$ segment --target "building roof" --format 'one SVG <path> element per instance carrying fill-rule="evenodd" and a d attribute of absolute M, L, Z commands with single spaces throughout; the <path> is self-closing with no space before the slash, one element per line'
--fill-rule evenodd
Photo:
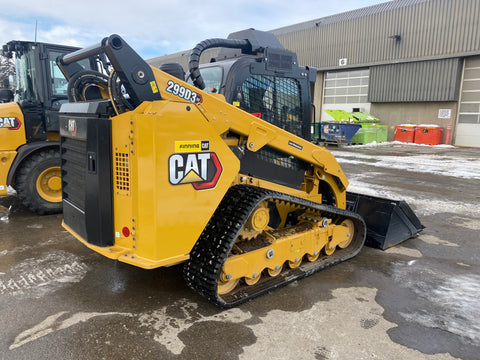
<path fill-rule="evenodd" d="M 375 5 L 349 11 L 337 14 L 315 19 L 300 23 L 276 29 L 269 31 L 276 35 L 280 35 L 310 28 L 323 26 L 347 21 L 358 18 L 389 11 L 395 9 L 417 4 L 432 0 L 394 0 Z"/>

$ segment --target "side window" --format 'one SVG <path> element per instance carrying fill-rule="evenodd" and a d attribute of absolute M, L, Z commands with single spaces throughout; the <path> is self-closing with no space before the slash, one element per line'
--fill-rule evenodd
<path fill-rule="evenodd" d="M 56 63 L 56 58 L 64 53 L 59 52 L 51 51 L 49 55 L 50 70 L 50 74 L 52 85 L 52 96 L 67 96 L 67 90 L 68 82 L 61 71 L 58 67 Z"/>
<path fill-rule="evenodd" d="M 298 81 L 294 79 L 260 75 L 252 75 L 243 82 L 242 89 L 242 100 L 240 106 L 245 111 L 255 114 L 265 120 L 279 127 L 297 135 L 302 136 L 302 112 L 300 87 Z"/>
<path fill-rule="evenodd" d="M 200 69 L 201 74 L 204 82 L 205 83 L 205 87 L 204 91 L 208 93 L 218 93 L 221 85 L 223 72 L 222 73 L 222 68 L 217 66 L 218 67 L 209 67 Z M 189 84 L 193 84 L 193 82 L 189 76 L 187 81 Z"/>
<path fill-rule="evenodd" d="M 49 51 L 49 57 L 50 73 L 52 88 L 52 96 L 56 96 L 65 97 L 67 96 L 67 92 L 68 82 L 59 68 L 56 63 L 57 57 L 64 54 L 64 52 L 54 51 Z M 83 59 L 77 63 L 79 63 L 83 69 L 91 69 L 89 59 Z"/>

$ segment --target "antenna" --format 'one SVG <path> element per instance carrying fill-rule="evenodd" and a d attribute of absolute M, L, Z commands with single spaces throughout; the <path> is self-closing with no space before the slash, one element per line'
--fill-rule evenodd
<path fill-rule="evenodd" d="M 35 20 L 35 44 L 37 41 L 37 22 L 39 21 Z"/>

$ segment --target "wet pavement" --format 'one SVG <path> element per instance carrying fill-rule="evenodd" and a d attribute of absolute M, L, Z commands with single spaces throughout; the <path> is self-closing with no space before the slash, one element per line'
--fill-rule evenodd
<path fill-rule="evenodd" d="M 351 182 L 351 191 L 407 200 L 427 228 L 420 235 L 386 251 L 365 247 L 357 257 L 229 310 L 218 309 L 185 286 L 180 265 L 162 269 L 144 270 L 107 259 L 86 248 L 61 227 L 61 215 L 38 216 L 23 208 L 13 195 L 0 198 L 0 359 L 343 359 L 480 359 L 480 170 L 480 149 L 391 145 L 379 147 L 357 147 L 331 148 Z"/>

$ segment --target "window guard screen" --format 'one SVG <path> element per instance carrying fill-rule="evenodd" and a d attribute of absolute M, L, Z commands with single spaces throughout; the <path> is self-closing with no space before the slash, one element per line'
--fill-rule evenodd
<path fill-rule="evenodd" d="M 302 122 L 303 116 L 301 102 L 301 92 L 299 84 L 297 80 L 290 78 L 283 78 L 274 76 L 260 75 L 252 75 L 246 79 L 242 85 L 242 100 L 239 107 L 250 113 L 256 114 L 264 120 L 296 135 L 302 136 Z"/>

